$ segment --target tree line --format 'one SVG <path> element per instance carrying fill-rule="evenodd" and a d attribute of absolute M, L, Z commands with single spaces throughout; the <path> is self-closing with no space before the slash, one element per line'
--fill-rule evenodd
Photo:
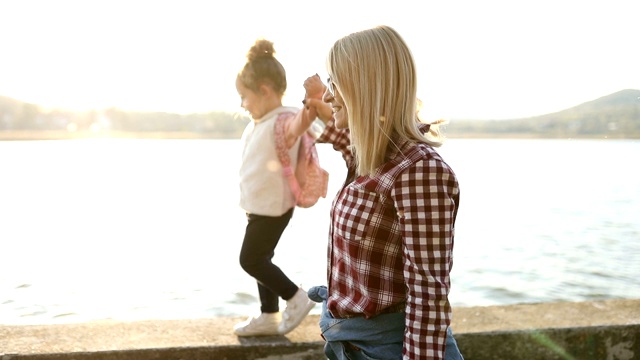
<path fill-rule="evenodd" d="M 161 137 L 239 138 L 250 119 L 247 115 L 230 112 L 214 111 L 202 113 L 182 114 L 159 112 L 135 112 L 112 108 L 79 112 L 56 109 L 52 110 L 45 110 L 36 105 L 0 96 L 0 138 L 10 139 L 14 132 L 29 132 L 29 137 L 38 138 L 46 133 L 52 138 L 80 137 L 85 136 L 121 136 L 131 134 L 136 137 Z M 446 136 L 452 138 L 476 137 L 557 138 L 640 138 L 640 90 L 623 90 L 559 112 L 529 118 L 506 120 L 452 120 L 443 127 Z"/>
<path fill-rule="evenodd" d="M 139 112 L 122 110 L 114 107 L 102 110 L 78 111 L 72 111 L 60 109 L 43 109 L 37 105 L 23 102 L 0 96 L 0 132 L 32 132 L 36 138 L 39 132 L 57 132 L 62 138 L 64 133 L 87 134 L 135 133 L 142 137 L 147 133 L 186 134 L 193 136 L 211 138 L 239 138 L 249 119 L 246 115 L 232 112 L 216 111 L 200 113 L 182 114 L 162 112 Z"/>

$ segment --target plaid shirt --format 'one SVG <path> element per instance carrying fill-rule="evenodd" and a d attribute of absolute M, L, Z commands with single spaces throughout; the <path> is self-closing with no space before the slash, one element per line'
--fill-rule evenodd
<path fill-rule="evenodd" d="M 337 318 L 358 316 L 371 317 L 385 312 L 406 311 L 403 355 L 405 359 L 444 359 L 446 332 L 451 320 L 452 312 L 448 299 L 454 237 L 454 225 L 459 203 L 459 189 L 455 174 L 432 147 L 424 143 L 414 144 L 402 142 L 387 154 L 387 162 L 371 175 L 354 178 L 353 155 L 349 149 L 350 142 L 349 131 L 336 129 L 332 119 L 317 142 L 332 143 L 334 149 L 341 152 L 349 168 L 348 178 L 332 203 L 328 256 L 328 310 Z"/>

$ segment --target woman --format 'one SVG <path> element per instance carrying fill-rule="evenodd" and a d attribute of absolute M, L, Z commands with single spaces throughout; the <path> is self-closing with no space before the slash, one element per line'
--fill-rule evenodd
<path fill-rule="evenodd" d="M 438 131 L 417 121 L 417 89 L 415 64 L 411 52 L 399 34 L 389 26 L 380 26 L 343 37 L 334 43 L 327 57 L 328 83 L 326 89 L 317 76 L 306 80 L 307 106 L 315 108 L 327 126 L 318 141 L 332 143 L 335 150 L 340 151 L 348 167 L 347 179 L 332 204 L 328 256 L 328 287 L 316 287 L 309 290 L 310 299 L 324 302 L 320 325 L 326 343 L 324 352 L 331 359 L 462 359 L 450 329 L 452 313 L 448 298 L 454 236 L 454 226 L 459 203 L 459 190 L 456 175 L 435 150 L 441 143 Z M 320 104 L 320 98 L 331 107 L 331 114 Z"/>

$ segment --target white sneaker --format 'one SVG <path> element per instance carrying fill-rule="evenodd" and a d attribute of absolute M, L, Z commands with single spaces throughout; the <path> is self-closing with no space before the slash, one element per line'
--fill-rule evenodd
<path fill-rule="evenodd" d="M 298 326 L 316 304 L 308 297 L 307 292 L 300 288 L 291 299 L 287 300 L 286 308 L 282 315 L 282 322 L 280 323 L 279 330 L 280 334 L 287 334 Z"/>
<path fill-rule="evenodd" d="M 238 336 L 259 336 L 280 335 L 278 327 L 281 319 L 280 313 L 263 313 L 257 317 L 250 317 L 246 320 L 234 326 L 234 333 Z"/>

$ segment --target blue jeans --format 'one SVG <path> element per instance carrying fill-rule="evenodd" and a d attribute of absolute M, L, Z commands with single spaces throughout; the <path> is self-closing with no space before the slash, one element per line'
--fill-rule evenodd
<path fill-rule="evenodd" d="M 396 313 L 382 314 L 369 319 L 359 317 L 344 319 L 334 318 L 327 310 L 327 288 L 323 286 L 315 286 L 308 291 L 309 297 L 316 302 L 322 302 L 322 312 L 319 324 L 323 337 L 326 341 L 324 348 L 325 355 L 331 360 L 349 360 L 402 359 L 402 354 L 404 338 L 404 329 L 405 313 Z M 452 333 L 452 329 L 448 327 L 445 352 L 445 360 L 463 360 Z"/>

